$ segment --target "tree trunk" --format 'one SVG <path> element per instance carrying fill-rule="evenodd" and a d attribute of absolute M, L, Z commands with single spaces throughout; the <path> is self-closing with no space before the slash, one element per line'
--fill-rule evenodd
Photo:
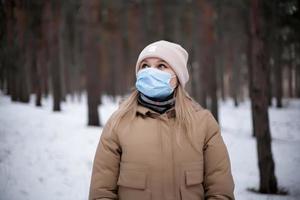
<path fill-rule="evenodd" d="M 146 38 L 147 44 L 154 41 L 159 40 L 163 38 L 164 29 L 163 18 L 164 13 L 163 10 L 163 0 L 155 0 L 153 1 L 144 1 L 146 9 L 147 10 L 146 17 L 144 17 L 144 22 L 145 20 L 147 25 L 146 28 L 147 28 L 146 31 L 147 31 Z"/>
<path fill-rule="evenodd" d="M 288 59 L 289 59 L 287 64 L 288 76 L 288 97 L 292 98 L 293 96 L 293 83 L 292 85 L 293 81 L 293 65 L 292 50 L 291 45 L 288 44 L 288 51 L 289 55 Z"/>
<path fill-rule="evenodd" d="M 198 5 L 194 2 L 187 2 L 185 7 L 181 9 L 185 11 L 182 14 L 181 36 L 184 43 L 189 53 L 189 62 L 190 66 L 189 70 L 190 78 L 190 82 L 186 85 L 186 89 L 191 95 L 195 100 L 204 106 L 201 102 L 201 93 L 203 85 L 201 85 L 200 68 L 200 59 L 199 46 L 200 40 L 199 36 L 200 28 L 199 26 L 200 22 L 200 15 L 198 11 Z"/>
<path fill-rule="evenodd" d="M 109 93 L 114 97 L 122 93 L 125 89 L 123 84 L 114 84 L 117 82 L 124 83 L 125 81 L 124 74 L 125 70 L 123 53 L 122 34 L 120 24 L 121 26 L 121 18 L 120 18 L 122 11 L 120 5 L 111 5 L 106 8 L 105 9 L 107 13 L 106 21 L 104 22 L 106 32 L 106 36 L 108 44 L 105 48 L 108 53 L 108 65 L 109 63 L 108 72 L 109 70 L 108 76 L 106 81 L 110 83 Z M 109 44 L 114 43 L 114 45 L 109 45 Z"/>
<path fill-rule="evenodd" d="M 34 63 L 33 66 L 35 70 L 34 75 L 35 73 L 35 77 L 33 79 L 35 80 L 36 86 L 35 84 L 35 89 L 36 97 L 35 104 L 37 107 L 41 107 L 42 105 L 42 90 L 41 81 L 42 77 L 40 72 L 41 70 L 40 71 L 41 65 L 41 61 L 40 59 L 42 58 L 37 58 Z M 38 57 L 40 57 L 37 54 L 35 55 Z"/>
<path fill-rule="evenodd" d="M 299 61 L 295 61 L 295 92 L 296 98 L 300 98 L 300 61 L 298 60 Z M 299 44 L 295 47 L 295 50 L 296 58 L 297 56 L 300 57 L 300 44 Z M 299 2 L 300 4 L 300 1 Z"/>
<path fill-rule="evenodd" d="M 66 79 L 65 81 L 66 76 L 66 72 L 67 72 L 66 68 L 68 67 L 68 63 L 67 59 L 68 59 L 65 53 L 68 50 L 65 44 L 66 39 L 67 40 L 64 36 L 65 29 L 65 17 L 63 14 L 63 12 L 61 12 L 60 15 L 60 21 L 58 29 L 58 44 L 59 52 L 58 56 L 60 69 L 59 74 L 60 74 L 61 92 L 61 100 L 65 102 L 67 93 L 66 90 Z"/>
<path fill-rule="evenodd" d="M 251 12 L 249 8 L 249 12 L 248 12 L 243 15 L 245 20 L 245 28 L 247 36 L 247 42 L 246 53 L 247 59 L 248 77 L 248 86 L 250 102 L 253 98 L 253 89 L 252 91 L 253 85 L 253 63 L 254 65 L 253 58 L 253 44 L 252 31 L 252 27 Z M 251 114 L 252 122 L 252 127 L 255 127 L 256 127 L 256 119 L 253 114 L 252 112 Z M 252 131 L 252 136 L 254 137 L 256 136 L 255 129 L 253 128 Z M 254 110 L 254 104 L 251 101 L 251 112 Z"/>
<path fill-rule="evenodd" d="M 282 83 L 282 61 L 281 63 L 282 56 L 281 58 L 282 52 L 282 45 L 281 38 L 277 38 L 279 39 L 278 44 L 278 46 L 277 44 L 275 49 L 274 47 L 274 64 L 275 84 L 276 106 L 278 108 L 282 108 L 282 96 L 283 92 Z"/>
<path fill-rule="evenodd" d="M 5 41 L 4 41 L 7 46 L 8 53 L 9 52 L 10 52 L 13 46 L 13 42 L 14 36 L 13 31 L 14 23 L 13 25 L 14 20 L 13 13 L 14 6 L 14 2 L 12 1 L 2 1 L 3 5 L 3 10 L 5 18 L 5 37 Z M 11 70 L 13 67 L 10 61 L 9 56 L 6 56 L 5 63 L 7 66 L 5 71 L 7 87 L 6 94 L 8 95 L 12 95 L 12 83 Z"/>
<path fill-rule="evenodd" d="M 268 105 L 268 106 L 272 106 L 272 90 L 271 77 L 272 71 L 270 61 L 270 57 L 269 53 L 270 51 L 268 48 L 266 52 L 264 52 L 268 55 L 266 55 L 267 61 L 266 65 L 267 71 L 266 73 L 267 77 L 266 75 L 267 81 L 267 89 L 268 87 L 267 91 Z"/>
<path fill-rule="evenodd" d="M 34 54 L 36 58 L 34 63 L 33 66 L 33 75 L 34 91 L 36 95 L 35 105 L 39 107 L 42 106 L 42 80 L 43 82 L 42 68 L 44 67 L 45 63 L 45 58 L 42 39 L 41 38 L 37 40 L 36 41 L 36 46 L 35 46 L 37 50 L 35 50 L 35 54 Z"/>
<path fill-rule="evenodd" d="M 222 31 L 222 14 L 223 12 L 222 5 L 221 1 L 217 1 L 216 6 L 217 19 L 215 28 L 216 32 L 216 46 L 217 44 L 216 51 L 216 57 L 219 59 L 216 59 L 216 63 L 218 82 L 219 88 L 222 101 L 225 101 L 225 95 L 224 76 L 224 54 L 222 51 L 224 41 L 224 37 Z"/>
<path fill-rule="evenodd" d="M 137 59 L 137 57 L 141 50 L 145 47 L 146 43 L 145 31 L 143 28 L 142 22 L 143 10 L 140 2 L 135 2 L 131 4 L 130 4 L 128 8 L 128 41 L 129 55 L 130 67 L 128 67 L 127 74 L 125 74 L 129 77 L 130 83 L 130 85 L 134 85 L 135 79 L 135 69 L 134 67 Z"/>
<path fill-rule="evenodd" d="M 296 97 L 299 98 L 300 98 L 300 64 L 299 62 L 296 66 L 296 73 L 295 77 L 296 87 Z"/>
<path fill-rule="evenodd" d="M 53 111 L 58 111 L 62 110 L 60 105 L 62 97 L 61 84 L 61 68 L 59 60 L 59 36 L 60 18 L 60 14 L 59 7 L 57 7 L 53 4 L 52 6 L 50 2 L 46 5 L 46 11 L 48 26 L 48 38 L 49 56 L 51 80 L 53 97 Z"/>
<path fill-rule="evenodd" d="M 100 126 L 100 122 L 98 114 L 98 108 L 100 96 L 99 70 L 100 60 L 100 41 L 99 43 L 100 37 L 100 24 L 99 20 L 100 16 L 100 8 L 98 0 L 93 0 L 89 1 L 83 1 L 83 16 L 84 24 L 83 45 L 83 49 L 86 78 L 86 82 L 88 105 L 88 126 Z"/>
<path fill-rule="evenodd" d="M 176 20 L 176 18 L 180 18 L 181 17 L 180 6 L 178 5 L 180 1 L 181 0 L 164 0 L 163 3 L 163 13 L 164 31 L 164 39 L 170 41 L 174 42 L 179 41 L 180 36 L 179 20 Z M 174 13 L 176 13 L 176 17 L 174 17 Z"/>
<path fill-rule="evenodd" d="M 260 179 L 259 192 L 264 193 L 277 193 L 277 181 L 274 170 L 275 170 L 275 165 L 273 159 L 271 148 L 271 137 L 269 125 L 268 106 L 268 98 L 267 77 L 268 73 L 267 66 L 267 58 L 265 52 L 267 50 L 265 46 L 265 28 L 263 12 L 263 2 L 258 0 L 251 0 L 251 12 L 250 16 L 251 24 L 251 30 L 253 46 L 252 51 L 253 60 L 252 71 L 252 86 L 251 88 L 253 109 L 252 110 L 252 114 L 256 120 L 253 129 L 255 130 L 257 142 L 257 150 Z"/>
<path fill-rule="evenodd" d="M 207 77 L 207 93 L 210 99 L 210 109 L 216 120 L 218 120 L 218 109 L 217 88 L 216 71 L 214 49 L 215 42 L 214 33 L 214 11 L 213 7 L 209 1 L 205 0 L 201 0 L 199 3 L 199 7 L 201 11 L 200 22 L 199 26 L 202 27 L 200 35 L 200 45 L 201 73 L 201 78 Z"/>
<path fill-rule="evenodd" d="M 17 58 L 19 58 L 15 61 L 16 65 L 16 70 L 14 75 L 15 77 L 17 94 L 16 95 L 16 100 L 26 103 L 30 102 L 29 101 L 29 71 L 30 73 L 29 66 L 30 66 L 32 57 L 31 56 L 31 49 L 30 47 L 31 43 L 30 38 L 30 34 L 28 34 L 27 25 L 28 27 L 28 17 L 26 12 L 24 3 L 20 1 L 16 1 L 16 5 L 14 11 L 14 15 L 16 19 L 16 36 L 17 42 L 15 47 L 17 52 Z M 26 36 L 27 33 L 27 38 Z"/>
<path fill-rule="evenodd" d="M 234 106 L 237 107 L 238 107 L 239 103 L 238 94 L 239 96 L 240 88 L 240 80 L 239 78 L 241 74 L 240 73 L 240 68 L 239 61 L 237 60 L 241 59 L 239 57 L 239 53 L 235 51 L 234 52 L 233 64 L 232 69 L 232 83 L 231 85 L 232 95 L 234 102 Z M 235 46 L 234 48 L 236 48 Z"/>

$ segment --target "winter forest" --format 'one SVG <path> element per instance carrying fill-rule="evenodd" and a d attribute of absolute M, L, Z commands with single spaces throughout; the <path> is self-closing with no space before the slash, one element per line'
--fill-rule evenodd
<path fill-rule="evenodd" d="M 52 200 L 87 199 L 93 159 L 102 129 L 110 115 L 117 109 L 120 102 L 134 88 L 136 79 L 135 66 L 139 53 L 149 43 L 160 40 L 168 40 L 182 45 L 189 52 L 188 67 L 190 78 L 186 88 L 189 94 L 203 107 L 209 109 L 220 124 L 223 138 L 228 148 L 235 185 L 235 199 L 250 200 L 284 199 L 293 200 L 300 199 L 300 49 L 300 0 L 63 0 L 0 0 L 0 200 L 47 199 Z"/>

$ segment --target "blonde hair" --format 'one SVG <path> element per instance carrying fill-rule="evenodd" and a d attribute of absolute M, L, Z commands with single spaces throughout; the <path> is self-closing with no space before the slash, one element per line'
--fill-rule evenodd
<path fill-rule="evenodd" d="M 194 101 L 179 83 L 175 90 L 175 114 L 176 112 L 175 121 L 175 125 L 174 130 L 176 134 L 176 141 L 178 145 L 182 148 L 180 141 L 182 136 L 186 136 L 186 137 L 196 151 L 201 151 L 197 147 L 196 140 L 193 139 L 193 134 L 195 131 L 195 125 L 193 123 L 195 116 L 195 112 L 192 105 Z M 138 92 L 135 87 L 130 94 L 120 105 L 117 111 L 113 113 L 112 117 L 112 121 L 111 128 L 113 129 L 117 127 L 124 116 L 127 115 L 130 117 L 130 120 L 134 120 L 136 116 Z M 182 131 L 184 134 L 186 135 L 182 135 Z"/>

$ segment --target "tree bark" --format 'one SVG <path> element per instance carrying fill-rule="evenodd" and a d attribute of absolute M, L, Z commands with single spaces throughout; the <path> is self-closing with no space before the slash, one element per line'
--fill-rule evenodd
<path fill-rule="evenodd" d="M 218 109 L 217 88 L 216 71 L 214 49 L 215 45 L 214 30 L 214 11 L 213 7 L 209 1 L 205 0 L 198 1 L 201 14 L 200 18 L 200 22 L 199 26 L 202 27 L 200 34 L 200 58 L 201 76 L 202 80 L 207 82 L 207 93 L 210 99 L 210 109 L 216 120 L 218 120 Z M 206 94 L 203 94 L 203 98 L 205 98 Z M 205 80 L 205 76 L 207 79 Z"/>
<path fill-rule="evenodd" d="M 226 37 L 227 36 L 223 36 L 222 27 L 222 18 L 223 10 L 221 1 L 217 1 L 216 6 L 217 17 L 216 26 L 215 31 L 216 29 L 216 45 L 217 43 L 216 52 L 216 56 L 218 59 L 217 58 L 216 63 L 218 82 L 219 88 L 222 101 L 225 101 L 225 94 L 224 75 L 225 77 L 224 68 L 224 52 L 222 52 L 224 41 L 224 37 Z"/>
<path fill-rule="evenodd" d="M 60 111 L 61 109 L 61 105 L 60 105 L 62 98 L 61 77 L 61 68 L 59 60 L 59 39 L 60 15 L 60 11 L 59 6 L 55 5 L 55 3 L 51 4 L 50 2 L 46 4 L 46 11 L 48 27 L 48 40 L 50 69 L 53 98 L 53 111 Z"/>
<path fill-rule="evenodd" d="M 277 180 L 275 174 L 275 165 L 273 159 L 271 148 L 271 136 L 269 124 L 268 107 L 268 98 L 267 77 L 268 73 L 267 66 L 267 58 L 265 52 L 267 50 L 265 46 L 265 24 L 263 12 L 263 2 L 258 0 L 251 0 L 251 13 L 250 13 L 252 41 L 253 45 L 252 52 L 253 59 L 252 72 L 252 85 L 251 89 L 252 97 L 251 101 L 253 105 L 252 114 L 256 120 L 253 129 L 255 130 L 257 142 L 257 150 L 260 179 L 259 192 L 264 193 L 277 193 Z"/>
<path fill-rule="evenodd" d="M 7 72 L 6 70 L 7 76 L 7 92 L 6 94 L 11 96 L 11 101 L 15 101 L 17 100 L 16 93 L 16 88 L 15 79 L 14 75 L 16 70 L 15 62 L 10 56 L 16 56 L 14 50 L 15 46 L 14 48 L 15 27 L 15 23 L 14 12 L 15 2 L 13 1 L 5 1 L 3 2 L 4 6 L 4 10 L 6 18 L 6 42 L 8 50 L 8 51 L 7 55 L 11 55 L 7 56 L 6 65 L 7 63 Z"/>
<path fill-rule="evenodd" d="M 17 42 L 15 48 L 16 53 L 17 52 L 17 59 L 14 61 L 16 65 L 16 70 L 14 75 L 15 77 L 17 94 L 16 95 L 16 100 L 21 102 L 28 103 L 29 101 L 29 80 L 30 80 L 29 76 L 31 61 L 32 60 L 31 53 L 31 47 L 30 49 L 31 41 L 30 36 L 28 29 L 28 17 L 26 12 L 25 5 L 22 1 L 16 1 L 16 5 L 14 11 L 14 15 L 16 19 L 16 36 Z"/>
<path fill-rule="evenodd" d="M 289 55 L 287 64 L 288 78 L 287 77 L 288 81 L 288 97 L 292 98 L 293 96 L 293 62 L 292 53 L 292 49 L 290 44 L 288 44 L 288 53 Z"/>
<path fill-rule="evenodd" d="M 100 71 L 99 73 L 100 55 L 100 24 L 99 20 L 100 16 L 100 11 L 99 0 L 84 1 L 83 2 L 83 16 L 84 24 L 83 45 L 83 49 L 86 79 L 86 83 L 88 103 L 88 126 L 100 126 L 100 121 L 98 113 L 98 107 L 100 100 L 100 88 L 99 77 Z"/>
<path fill-rule="evenodd" d="M 281 38 L 279 38 L 278 45 L 277 44 L 275 49 L 274 47 L 274 67 L 275 81 L 275 85 L 276 107 L 278 108 L 282 108 L 282 97 L 283 93 L 282 82 L 282 64 L 281 60 L 282 50 L 282 45 Z"/>
<path fill-rule="evenodd" d="M 44 50 L 42 35 L 39 36 L 41 37 L 37 39 L 35 45 L 35 50 L 34 54 L 36 58 L 34 63 L 33 64 L 33 75 L 34 91 L 36 95 L 35 105 L 39 107 L 42 106 L 42 90 L 43 86 L 42 85 L 44 77 L 42 72 L 45 66 L 45 48 Z"/>
<path fill-rule="evenodd" d="M 296 97 L 299 98 L 300 98 L 300 61 L 298 61 L 300 60 L 296 61 L 295 66 L 296 64 L 295 69 L 296 67 L 295 72 L 295 83 Z M 299 43 L 296 47 L 296 58 L 297 56 L 300 57 L 300 45 Z M 299 2 L 300 4 L 300 1 Z"/>
<path fill-rule="evenodd" d="M 143 10 L 140 2 L 135 2 L 131 4 L 130 4 L 128 8 L 128 41 L 129 55 L 130 67 L 128 68 L 127 73 L 126 75 L 129 77 L 130 85 L 134 85 L 135 81 L 135 68 L 130 66 L 136 66 L 135 65 L 137 57 L 142 49 L 146 46 L 145 31 L 143 28 L 142 19 L 143 14 Z"/>
<path fill-rule="evenodd" d="M 300 64 L 299 62 L 296 66 L 296 73 L 295 77 L 296 87 L 296 97 L 299 98 L 300 98 Z"/>

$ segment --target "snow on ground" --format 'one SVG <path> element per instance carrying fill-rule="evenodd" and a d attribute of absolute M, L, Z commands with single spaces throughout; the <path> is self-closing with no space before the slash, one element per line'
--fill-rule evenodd
<path fill-rule="evenodd" d="M 51 99 L 43 99 L 43 107 L 39 108 L 34 106 L 34 95 L 31 99 L 31 104 L 11 103 L 10 98 L 0 93 L 0 200 L 35 200 L 39 199 L 48 200 L 87 200 L 93 158 L 101 133 L 101 128 L 87 126 L 87 115 L 85 98 L 80 102 L 71 102 L 69 98 L 67 102 L 62 104 L 62 112 L 53 112 Z M 257 188 L 259 180 L 258 175 L 256 149 L 256 142 L 251 136 L 251 127 L 249 102 L 242 103 L 238 108 L 234 107 L 232 102 L 228 101 L 220 104 L 220 121 L 222 129 L 222 134 L 229 151 L 236 188 L 235 193 L 236 199 L 251 200 L 285 199 L 292 200 L 300 199 L 300 177 L 299 173 L 300 161 L 300 100 L 284 100 L 286 108 L 282 109 L 270 108 L 270 121 L 273 141 L 272 146 L 276 167 L 276 173 L 279 185 L 289 190 L 290 196 L 260 195 L 248 192 L 246 188 Z M 103 103 L 99 110 L 103 124 L 111 114 L 118 106 L 110 98 L 103 98 Z"/>
<path fill-rule="evenodd" d="M 87 119 L 86 102 L 78 103 L 62 103 L 62 112 L 53 113 L 51 102 L 46 100 L 45 105 L 41 109 L 34 106 L 34 100 L 31 101 L 30 105 L 21 103 L 11 103 L 10 98 L 2 95 L 0 97 L 0 200 L 36 200 L 38 199 L 51 200 L 87 199 L 93 157 L 102 129 L 93 127 L 87 127 Z M 116 105 L 108 102 L 104 99 L 105 106 L 101 107 L 99 110 L 101 114 L 110 113 L 116 108 Z M 107 120 L 108 116 L 104 114 L 103 121 Z"/>
<path fill-rule="evenodd" d="M 269 114 L 272 139 L 272 147 L 273 157 L 275 161 L 275 171 L 279 187 L 288 189 L 290 196 L 266 195 L 259 195 L 247 191 L 247 188 L 258 188 L 259 182 L 259 173 L 257 163 L 256 141 L 252 136 L 252 127 L 250 107 L 250 103 L 248 102 L 243 103 L 236 109 L 231 101 L 220 104 L 220 111 L 221 125 L 223 137 L 228 148 L 231 159 L 232 170 L 236 186 L 235 192 L 237 199 L 248 200 L 264 200 L 275 199 L 300 200 L 300 173 L 299 175 L 300 160 L 300 100 L 289 99 L 284 101 L 285 107 L 284 109 L 278 109 L 273 107 L 269 109 Z"/>

